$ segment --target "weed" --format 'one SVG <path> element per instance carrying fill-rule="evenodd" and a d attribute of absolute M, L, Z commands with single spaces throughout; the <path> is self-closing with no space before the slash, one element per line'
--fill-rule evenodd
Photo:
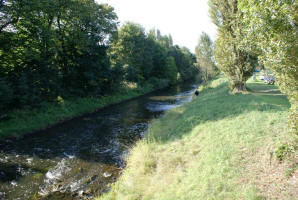
<path fill-rule="evenodd" d="M 277 147 L 274 151 L 275 155 L 280 162 L 284 160 L 290 155 L 295 153 L 297 149 L 297 145 L 293 144 L 286 143 L 288 144 L 282 144 Z"/>

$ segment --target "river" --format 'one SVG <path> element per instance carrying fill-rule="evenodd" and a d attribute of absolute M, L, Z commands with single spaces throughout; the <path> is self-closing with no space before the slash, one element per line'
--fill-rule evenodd
<path fill-rule="evenodd" d="M 145 135 L 149 124 L 153 119 L 161 117 L 165 111 L 181 105 L 192 100 L 197 83 L 188 82 L 173 87 L 157 91 L 128 101 L 104 108 L 95 113 L 63 123 L 63 124 L 35 134 L 26 135 L 19 139 L 8 139 L 0 142 L 0 199 L 15 200 L 39 199 L 46 200 L 91 199 L 109 190 L 111 184 L 116 181 L 125 166 L 124 157 L 129 153 L 129 149 L 140 139 Z"/>

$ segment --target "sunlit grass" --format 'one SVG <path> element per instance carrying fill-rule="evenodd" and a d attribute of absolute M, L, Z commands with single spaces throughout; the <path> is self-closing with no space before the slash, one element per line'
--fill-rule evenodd
<path fill-rule="evenodd" d="M 278 143 L 287 141 L 291 139 L 287 132 L 287 123 L 289 104 L 285 96 L 276 93 L 276 87 L 267 85 L 261 82 L 248 82 L 249 93 L 233 95 L 229 93 L 228 86 L 226 79 L 222 77 L 200 89 L 200 95 L 193 101 L 182 107 L 176 108 L 166 113 L 166 115 L 152 124 L 145 139 L 137 143 L 127 159 L 127 167 L 121 177 L 112 187 L 111 191 L 97 198 L 103 200 L 164 200 L 233 199 L 263 199 L 263 195 L 253 183 L 255 178 L 249 174 L 247 165 L 253 160 L 263 159 L 256 152 L 264 152 L 270 157 L 270 148 Z M 286 192 L 291 200 L 291 195 Z"/>

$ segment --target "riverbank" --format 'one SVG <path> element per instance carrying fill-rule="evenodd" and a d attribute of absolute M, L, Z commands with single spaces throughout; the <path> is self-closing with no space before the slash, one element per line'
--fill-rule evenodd
<path fill-rule="evenodd" d="M 232 95 L 228 91 L 228 84 L 225 78 L 221 77 L 213 81 L 206 88 L 200 88 L 200 95 L 193 101 L 181 107 L 176 108 L 166 113 L 164 117 L 153 122 L 145 139 L 137 143 L 127 159 L 127 166 L 119 180 L 113 185 L 110 192 L 98 198 L 102 200 L 115 200 L 148 199 L 152 200 L 189 199 L 293 199 L 297 196 L 297 152 L 286 144 L 293 144 L 293 136 L 289 134 L 287 129 L 288 113 L 290 105 L 286 97 L 280 93 L 276 86 L 266 85 L 262 82 L 254 82 L 250 80 L 247 85 L 250 91 L 245 94 Z"/>
<path fill-rule="evenodd" d="M 148 85 L 146 87 L 140 88 L 125 88 L 119 93 L 107 96 L 103 96 L 98 98 L 91 97 L 79 98 L 65 100 L 61 98 L 56 102 L 51 102 L 45 103 L 39 108 L 26 108 L 18 110 L 14 110 L 7 114 L 9 119 L 0 121 L 0 140 L 9 137 L 18 137 L 27 134 L 40 131 L 60 124 L 64 122 L 83 115 L 94 112 L 107 106 L 119 103 L 123 101 L 131 99 L 154 91 L 154 89 Z"/>
<path fill-rule="evenodd" d="M 11 138 L 0 141 L 0 192 L 0 199 L 12 200 L 17 199 L 85 199 L 83 198 L 91 199 L 101 194 L 109 188 L 109 185 L 117 180 L 125 165 L 123 158 L 136 142 L 143 138 L 144 134 L 152 120 L 163 116 L 164 111 L 180 106 L 192 100 L 194 91 L 198 85 L 196 81 L 188 81 L 166 88 L 162 89 L 101 109 L 96 112 L 82 116 L 46 130 L 31 134 L 24 135 L 18 139 Z"/>

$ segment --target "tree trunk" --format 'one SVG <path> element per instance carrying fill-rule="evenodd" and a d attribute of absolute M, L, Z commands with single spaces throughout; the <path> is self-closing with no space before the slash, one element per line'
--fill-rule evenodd
<path fill-rule="evenodd" d="M 245 91 L 247 91 L 246 86 L 246 85 L 245 81 L 236 81 L 238 82 L 233 82 L 233 86 L 232 84 L 231 89 L 232 93 L 241 93 Z"/>

